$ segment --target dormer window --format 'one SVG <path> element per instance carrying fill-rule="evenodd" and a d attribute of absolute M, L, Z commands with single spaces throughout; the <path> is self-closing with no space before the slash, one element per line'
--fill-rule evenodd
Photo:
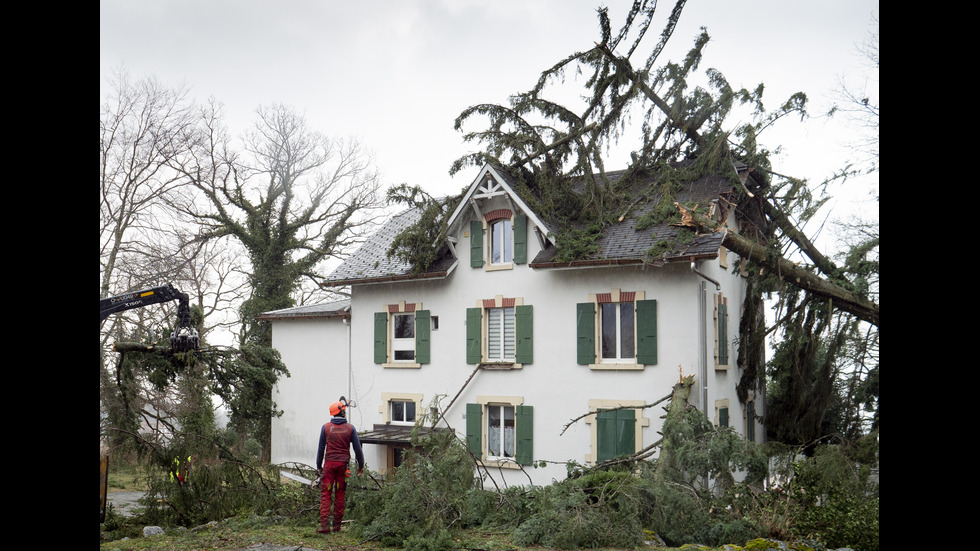
<path fill-rule="evenodd" d="M 527 263 L 527 216 L 523 214 L 514 214 L 510 209 L 497 209 L 483 214 L 483 220 L 472 220 L 470 227 L 470 250 L 472 267 L 483 267 L 487 270 L 511 269 L 516 264 Z"/>
<path fill-rule="evenodd" d="M 513 236 L 511 219 L 503 219 L 493 222 L 490 226 L 490 264 L 508 264 L 513 262 Z"/>

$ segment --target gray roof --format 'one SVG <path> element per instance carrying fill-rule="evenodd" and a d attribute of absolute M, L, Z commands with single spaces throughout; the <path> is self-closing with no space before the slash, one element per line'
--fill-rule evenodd
<path fill-rule="evenodd" d="M 345 317 L 349 316 L 350 310 L 350 300 L 342 300 L 325 303 L 299 306 L 266 312 L 259 315 L 256 319 L 265 320 L 273 320 L 303 318 L 340 317 Z"/>
<path fill-rule="evenodd" d="M 388 258 L 387 251 L 395 237 L 416 222 L 422 214 L 418 209 L 408 209 L 392 217 L 353 254 L 348 257 L 343 263 L 324 279 L 323 284 L 327 286 L 338 286 L 353 283 L 362 283 L 433 277 L 444 277 L 451 270 L 454 260 L 448 252 L 423 274 L 412 274 L 412 265 L 396 257 Z"/>

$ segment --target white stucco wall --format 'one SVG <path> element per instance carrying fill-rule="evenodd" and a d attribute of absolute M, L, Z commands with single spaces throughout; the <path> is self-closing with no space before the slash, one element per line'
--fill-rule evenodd
<path fill-rule="evenodd" d="M 600 400 L 650 403 L 668 394 L 681 375 L 695 375 L 698 379 L 692 400 L 712 418 L 715 401 L 729 399 L 731 426 L 744 433 L 735 387 L 741 374 L 735 366 L 737 325 L 744 297 L 741 278 L 720 266 L 718 259 L 698 262 L 697 269 L 720 284 L 729 301 L 731 366 L 726 372 L 714 370 L 713 285 L 692 272 L 689 264 L 565 270 L 531 270 L 526 263 L 501 272 L 469 267 L 469 224 L 461 224 L 456 247 L 460 257 L 456 269 L 444 280 L 354 286 L 352 293 L 352 353 L 353 395 L 359 405 L 352 419 L 359 428 L 383 422 L 382 393 L 422 393 L 424 406 L 436 399 L 444 410 L 476 366 L 465 363 L 465 309 L 496 296 L 521 299 L 534 308 L 534 361 L 518 370 L 500 371 L 480 370 L 445 415 L 447 421 L 461 436 L 465 435 L 465 403 L 478 402 L 478 396 L 520 397 L 524 404 L 534 406 L 534 459 L 550 461 L 547 467 L 527 469 L 533 483 L 544 484 L 566 477 L 565 460 L 584 462 L 593 457 L 591 425 L 580 419 L 561 434 L 563 427 L 572 419 L 589 411 L 590 404 Z M 576 303 L 589 301 L 589 295 L 613 290 L 644 291 L 647 299 L 658 300 L 658 364 L 639 370 L 594 370 L 576 363 Z M 412 369 L 385 368 L 373 362 L 373 314 L 401 301 L 419 304 L 439 319 L 439 329 L 431 333 L 431 363 Z M 658 406 L 642 413 L 649 424 L 642 429 L 642 448 L 659 439 L 663 410 Z M 527 484 L 528 478 L 518 470 L 502 469 L 496 476 L 499 484 Z M 365 445 L 371 469 L 382 464 L 382 445 Z M 707 408 L 702 403 L 702 354 L 707 365 Z M 529 234 L 529 259 L 540 249 L 536 238 Z M 703 318 L 698 311 L 698 293 L 704 293 Z"/>
<path fill-rule="evenodd" d="M 276 463 L 296 462 L 314 466 L 320 427 L 330 419 L 329 404 L 343 395 L 348 397 L 348 327 L 340 317 L 323 318 L 286 319 L 273 321 L 273 347 L 279 351 L 291 376 L 279 379 L 273 391 L 273 399 L 284 415 L 272 420 L 271 462 Z"/>

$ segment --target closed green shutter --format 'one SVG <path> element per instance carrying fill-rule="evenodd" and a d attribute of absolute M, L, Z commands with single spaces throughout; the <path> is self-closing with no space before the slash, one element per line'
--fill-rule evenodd
<path fill-rule="evenodd" d="M 468 449 L 475 455 L 477 459 L 482 459 L 482 404 L 468 403 L 466 406 L 466 440 Z"/>
<path fill-rule="evenodd" d="M 420 310 L 415 312 L 416 328 L 415 327 L 416 343 L 416 362 L 420 364 L 426 364 L 430 363 L 430 312 L 427 310 Z"/>
<path fill-rule="evenodd" d="M 719 408 L 719 427 L 729 427 L 729 411 L 727 407 Z"/>
<path fill-rule="evenodd" d="M 481 334 L 482 332 L 482 314 L 483 310 L 480 308 L 466 308 L 466 362 L 469 364 L 477 364 L 482 362 Z"/>
<path fill-rule="evenodd" d="M 590 302 L 588 303 L 580 303 L 576 305 L 577 350 L 577 363 L 580 365 L 587 365 L 595 363 L 595 304 Z"/>
<path fill-rule="evenodd" d="M 515 458 L 518 464 L 525 465 L 530 465 L 533 460 L 533 406 L 518 405 L 515 409 L 516 425 L 516 449 Z"/>
<path fill-rule="evenodd" d="M 516 329 L 515 327 L 516 341 L 516 353 L 515 357 L 516 363 L 523 364 L 528 364 L 533 363 L 533 307 L 530 305 L 520 305 L 515 307 Z"/>
<path fill-rule="evenodd" d="M 513 229 L 514 235 L 514 249 L 513 260 L 515 264 L 523 264 L 527 262 L 527 216 L 523 214 L 515 216 Z"/>
<path fill-rule="evenodd" d="M 374 363 L 381 364 L 388 362 L 387 353 L 387 313 L 383 312 L 376 312 L 374 319 Z"/>
<path fill-rule="evenodd" d="M 482 267 L 484 263 L 483 256 L 483 228 L 482 221 L 475 220 L 470 222 L 470 241 L 471 267 L 475 268 Z"/>
<path fill-rule="evenodd" d="M 601 410 L 596 414 L 597 432 L 597 461 L 604 461 L 625 454 L 631 454 L 635 452 L 635 413 L 633 409 L 621 409 L 619 410 Z"/>
<path fill-rule="evenodd" d="M 727 306 L 724 302 L 719 302 L 718 307 L 718 365 L 729 365 L 728 355 L 727 322 L 728 321 Z"/>
<path fill-rule="evenodd" d="M 657 300 L 641 300 L 636 302 L 636 309 L 637 351 L 636 360 L 638 364 L 649 365 L 657 365 Z"/>

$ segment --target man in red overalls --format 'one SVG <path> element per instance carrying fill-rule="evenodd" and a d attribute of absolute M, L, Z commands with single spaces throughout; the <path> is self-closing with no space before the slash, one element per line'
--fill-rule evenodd
<path fill-rule="evenodd" d="M 320 432 L 316 464 L 319 476 L 321 476 L 320 522 L 319 533 L 339 532 L 344 511 L 346 479 L 350 458 L 350 448 L 353 447 L 358 466 L 357 475 L 363 475 L 364 458 L 355 427 L 347 421 L 345 416 L 346 404 L 337 401 L 330 404 L 331 421 L 325 424 Z M 331 494 L 333 494 L 333 521 L 331 527 Z"/>

